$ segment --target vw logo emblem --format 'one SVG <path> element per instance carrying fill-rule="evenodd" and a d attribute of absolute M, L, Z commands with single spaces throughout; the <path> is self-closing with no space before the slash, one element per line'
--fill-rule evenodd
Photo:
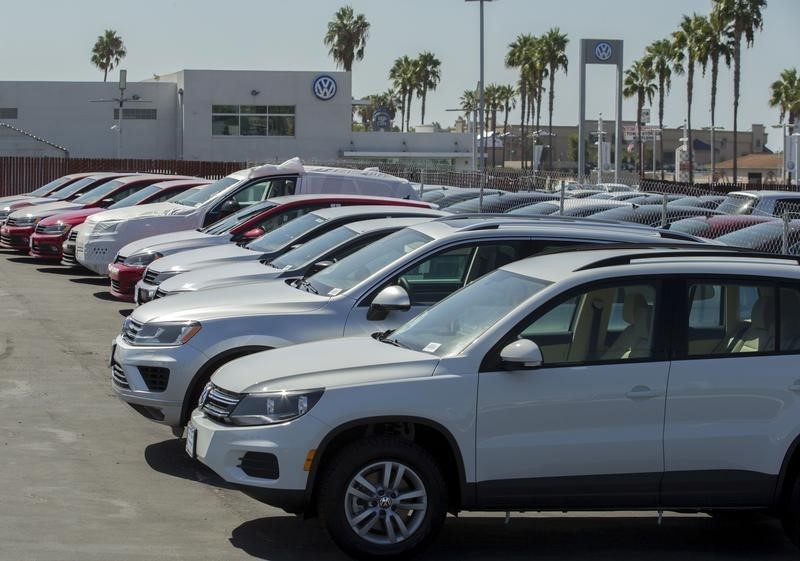
<path fill-rule="evenodd" d="M 335 80 L 331 76 L 325 75 L 321 75 L 314 80 L 312 87 L 314 95 L 319 99 L 325 101 L 332 99 L 337 94 L 337 85 Z"/>
<path fill-rule="evenodd" d="M 607 42 L 600 42 L 596 44 L 594 51 L 596 58 L 601 61 L 606 61 L 610 59 L 612 55 L 612 49 L 611 45 Z"/>
<path fill-rule="evenodd" d="M 790 161 L 787 162 L 787 167 L 788 171 L 793 171 L 795 167 L 795 162 L 790 160 Z"/>

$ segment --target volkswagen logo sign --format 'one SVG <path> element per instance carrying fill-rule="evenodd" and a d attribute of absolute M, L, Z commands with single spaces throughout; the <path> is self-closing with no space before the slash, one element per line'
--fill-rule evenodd
<path fill-rule="evenodd" d="M 316 98 L 325 101 L 332 99 L 337 94 L 337 85 L 335 80 L 331 76 L 325 75 L 321 75 L 314 79 L 312 86 L 312 90 Z"/>
<path fill-rule="evenodd" d="M 594 51 L 596 58 L 601 61 L 607 61 L 611 58 L 613 51 L 611 45 L 607 42 L 600 42 L 596 44 Z"/>

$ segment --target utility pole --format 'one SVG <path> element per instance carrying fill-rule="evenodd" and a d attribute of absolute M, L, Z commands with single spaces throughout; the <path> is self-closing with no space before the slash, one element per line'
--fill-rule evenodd
<path fill-rule="evenodd" d="M 126 102 L 141 103 L 149 102 L 151 100 L 142 100 L 139 95 L 135 94 L 129 98 L 124 96 L 127 88 L 127 71 L 124 69 L 120 69 L 119 76 L 118 88 L 120 92 L 119 96 L 111 99 L 104 99 L 90 100 L 90 102 L 113 103 L 117 103 L 117 116 L 116 123 L 112 128 L 116 133 L 117 137 L 116 146 L 116 158 L 121 160 L 122 152 L 122 126 L 124 105 Z"/>

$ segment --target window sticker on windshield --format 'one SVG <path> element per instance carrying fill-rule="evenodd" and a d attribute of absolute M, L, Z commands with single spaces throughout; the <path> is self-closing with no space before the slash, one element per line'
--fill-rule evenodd
<path fill-rule="evenodd" d="M 329 296 L 335 296 L 339 294 L 342 290 L 339 288 L 332 288 L 328 293 Z"/>
<path fill-rule="evenodd" d="M 290 265 L 287 265 L 282 268 L 282 271 L 286 271 L 292 268 L 292 267 L 291 263 Z"/>
<path fill-rule="evenodd" d="M 324 222 L 324 219 L 320 218 L 319 218 L 315 219 L 316 224 L 317 223 L 321 223 Z"/>
<path fill-rule="evenodd" d="M 435 352 L 441 345 L 440 343 L 432 342 L 431 342 L 423 348 L 423 352 Z"/>

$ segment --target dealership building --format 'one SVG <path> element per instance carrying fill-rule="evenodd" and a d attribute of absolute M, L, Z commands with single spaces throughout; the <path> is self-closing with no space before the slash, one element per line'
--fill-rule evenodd
<path fill-rule="evenodd" d="M 211 161 L 281 161 L 297 155 L 309 162 L 346 159 L 432 163 L 470 169 L 472 162 L 472 139 L 470 133 L 438 133 L 352 132 L 353 102 L 349 72 L 184 70 L 138 82 L 128 82 L 122 94 L 117 82 L 22 82 L 0 81 L 0 155 L 25 156 L 42 155 L 60 157 L 176 159 Z"/>

